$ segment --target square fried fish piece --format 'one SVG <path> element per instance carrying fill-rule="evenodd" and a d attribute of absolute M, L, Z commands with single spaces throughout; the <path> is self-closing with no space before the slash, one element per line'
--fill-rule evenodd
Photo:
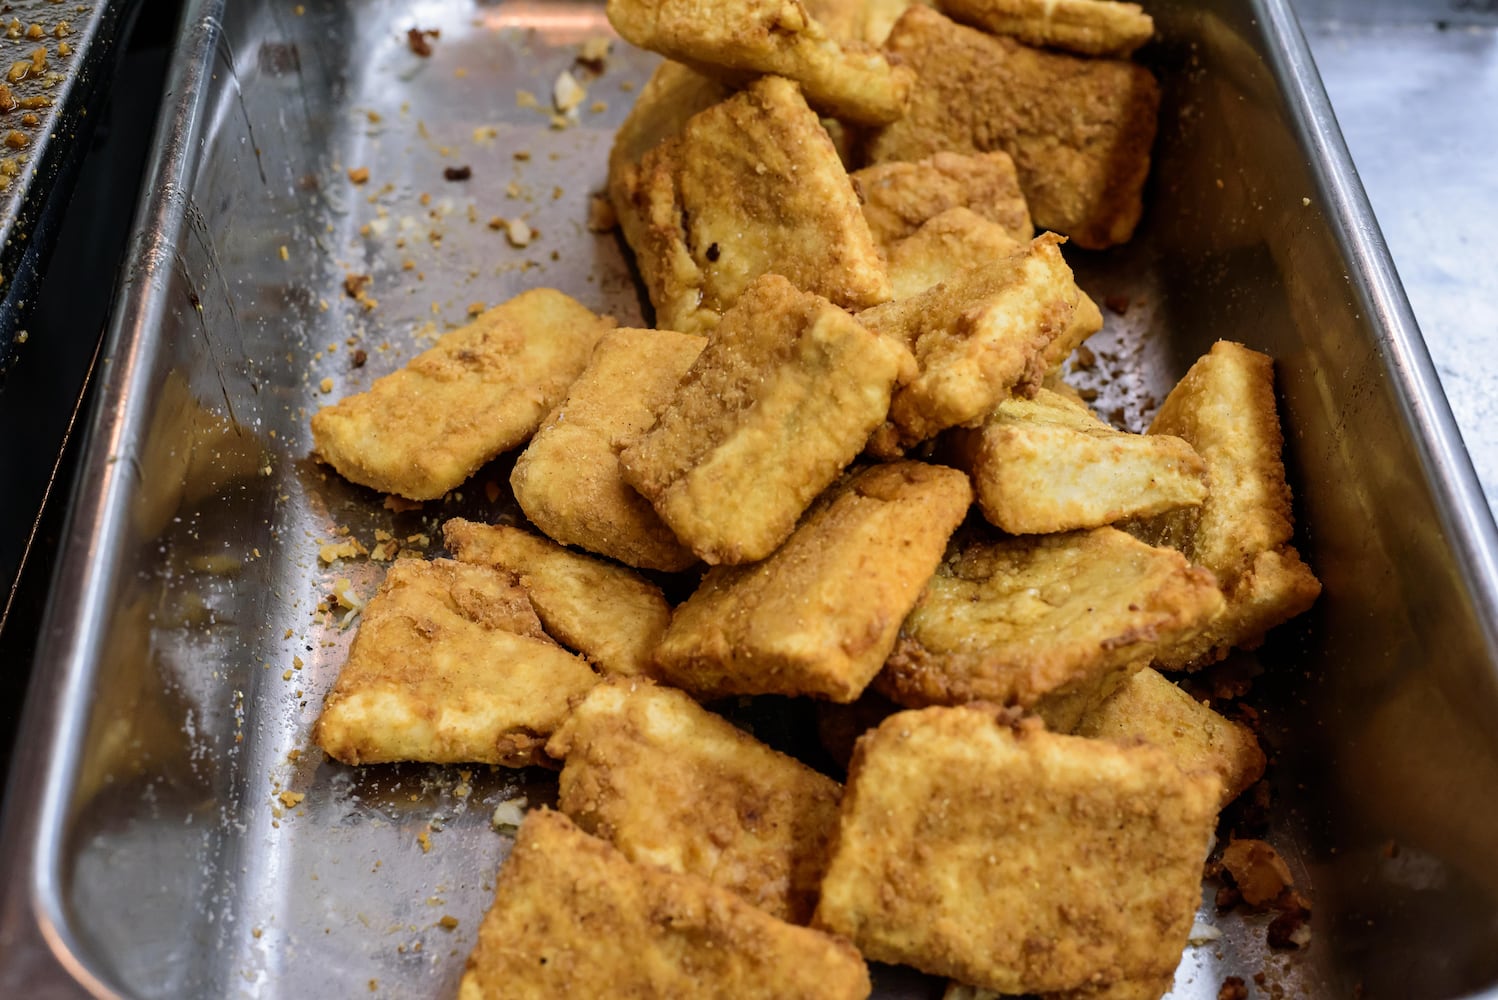
<path fill-rule="evenodd" d="M 768 556 L 790 534 L 803 511 L 859 452 L 888 410 L 892 385 L 909 358 L 897 345 L 875 335 L 825 299 L 796 289 L 780 275 L 767 274 L 756 281 L 724 319 L 647 434 L 623 450 L 619 458 L 625 480 L 647 498 L 681 541 L 709 564 L 751 562 Z"/>
<path fill-rule="evenodd" d="M 891 62 L 882 50 L 856 39 L 836 39 L 798 0 L 607 0 L 606 15 L 619 34 L 632 43 L 736 84 L 767 73 L 797 81 L 812 104 L 828 115 L 866 125 L 886 124 L 901 115 L 908 100 L 914 73 Z"/>
<path fill-rule="evenodd" d="M 1042 387 L 1032 399 L 1003 399 L 980 428 L 954 430 L 950 440 L 954 462 L 971 474 L 982 511 L 989 521 L 1009 534 L 1051 533 L 1099 526 L 1201 504 L 1207 495 L 1204 460 L 1182 439 L 1167 435 L 1144 435 L 1119 432 L 1097 418 L 1083 405 Z"/>
<path fill-rule="evenodd" d="M 671 609 L 659 588 L 626 568 L 578 553 L 515 526 L 487 525 L 454 518 L 443 526 L 445 544 L 459 562 L 491 566 L 517 577 L 546 631 L 566 646 L 583 654 L 605 673 L 633 676 L 649 673 L 654 650 L 670 620 Z"/>
<path fill-rule="evenodd" d="M 315 725 L 314 740 L 331 757 L 349 765 L 421 760 L 434 763 L 488 763 L 519 767 L 542 761 L 545 739 L 566 717 L 569 701 L 590 689 L 599 679 L 587 663 L 562 649 L 546 635 L 524 591 L 506 574 L 491 568 L 445 560 L 402 559 L 393 564 L 379 590 L 366 605 L 347 659 Z"/>
<path fill-rule="evenodd" d="M 971 505 L 971 489 L 965 476 L 956 470 L 912 461 L 866 468 L 826 494 L 774 556 L 752 566 L 716 568 L 708 573 L 695 593 L 677 609 L 657 653 L 657 668 L 665 679 L 703 697 L 737 694 L 811 695 L 845 703 L 857 698 L 888 656 L 901 622 L 937 566 L 947 541 Z"/>
<path fill-rule="evenodd" d="M 613 319 L 599 316 L 554 289 L 533 289 L 477 316 L 470 324 L 448 333 L 398 371 L 376 380 L 369 389 L 319 410 L 310 421 L 315 451 L 344 477 L 363 486 L 415 500 L 436 499 L 460 485 L 486 462 L 526 441 L 585 366 L 598 339 L 614 325 Z"/>
<path fill-rule="evenodd" d="M 902 627 L 893 652 L 876 686 L 899 704 L 910 706 L 984 701 L 1030 708 L 1043 698 L 1091 688 L 1103 674 L 1122 671 L 1202 629 L 1224 604 L 1211 573 L 1193 566 L 1175 550 L 1151 547 L 1117 529 L 1105 527 L 1085 531 L 969 543 L 946 558 Z"/>
<path fill-rule="evenodd" d="M 864 961 L 847 942 L 814 930 L 781 922 L 731 893 L 700 878 L 633 864 L 606 842 L 582 832 L 561 813 L 542 809 L 528 812 L 497 880 L 494 901 L 484 918 L 458 990 L 459 1000 L 509 1000 L 516 997 L 668 997 L 713 996 L 768 1000 L 865 1000 L 872 989 Z"/>
<path fill-rule="evenodd" d="M 884 247 L 915 232 L 921 225 L 950 209 L 964 207 L 1000 226 L 1016 243 L 1029 241 L 1035 235 L 1026 200 L 1021 190 L 1012 158 L 1002 151 L 966 155 L 944 151 L 917 162 L 889 162 L 863 168 L 849 175 L 863 200 L 863 212 L 876 242 Z"/>
<path fill-rule="evenodd" d="M 943 150 L 966 153 L 1002 150 L 1012 156 L 1035 226 L 1063 233 L 1084 248 L 1099 249 L 1128 241 L 1142 213 L 1142 197 L 1156 125 L 1160 89 L 1148 70 L 1127 61 L 1087 58 L 1032 48 L 1009 38 L 992 36 L 956 23 L 920 4 L 910 7 L 896 24 L 886 48 L 918 72 L 908 115 L 877 132 L 866 147 L 870 161 L 917 160 Z"/>
<path fill-rule="evenodd" d="M 697 875 L 736 894 L 781 920 L 804 924 L 811 917 L 836 824 L 841 785 L 763 744 L 681 692 L 642 681 L 614 678 L 595 687 L 548 743 L 548 754 L 567 760 L 560 778 L 559 807 L 587 832 L 606 838 L 630 860 L 666 870 Z"/>
<path fill-rule="evenodd" d="M 1281 455 L 1284 445 L 1275 402 L 1272 358 L 1233 342 L 1220 341 L 1193 366 L 1165 400 L 1148 433 L 1178 436 L 1191 444 L 1205 461 L 1209 496 L 1199 507 L 1163 515 L 1136 528 L 1141 538 L 1177 548 L 1215 574 L 1227 598 L 1226 610 L 1200 636 L 1163 653 L 1156 662 L 1166 668 L 1189 669 L 1220 660 L 1232 647 L 1253 648 L 1267 630 L 1309 609 L 1321 591 L 1319 582 L 1290 543 L 1293 531 L 1291 496 Z"/>
<path fill-rule="evenodd" d="M 846 936 L 871 960 L 904 964 L 1008 994 L 1048 993 L 1122 979 L 1166 976 L 1177 966 L 1200 899 L 1201 869 L 1213 830 L 1221 784 L 1213 774 L 1184 774 L 1163 750 L 1145 745 L 1126 746 L 1046 732 L 1037 719 L 1019 721 L 989 705 L 898 712 L 858 742 L 843 802 L 838 837 L 813 924 Z"/>
<path fill-rule="evenodd" d="M 697 562 L 696 555 L 680 543 L 647 500 L 624 481 L 618 455 L 647 432 L 705 346 L 706 338 L 664 330 L 618 329 L 601 338 L 587 366 L 518 457 L 509 481 L 517 502 L 532 523 L 555 541 L 589 550 L 638 568 L 677 572 Z"/>
<path fill-rule="evenodd" d="M 940 10 L 955 20 L 993 34 L 1013 37 L 1029 45 L 1062 49 L 1083 55 L 1127 58 L 1153 37 L 1153 20 L 1139 5 L 1115 0 L 940 0 Z"/>
<path fill-rule="evenodd" d="M 764 77 L 732 97 L 690 118 L 678 137 L 667 140 L 642 157 L 631 205 L 621 209 L 622 216 L 637 215 L 641 221 L 635 237 L 625 228 L 655 309 L 657 327 L 692 333 L 707 334 L 759 276 L 772 272 L 847 309 L 862 309 L 889 299 L 888 277 L 850 181 L 831 139 L 792 82 L 779 77 Z"/>

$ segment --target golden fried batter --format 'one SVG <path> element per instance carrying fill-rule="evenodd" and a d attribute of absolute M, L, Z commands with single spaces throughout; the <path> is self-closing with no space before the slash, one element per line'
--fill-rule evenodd
<path fill-rule="evenodd" d="M 828 134 L 790 81 L 769 76 L 687 121 L 680 138 L 668 139 L 642 158 L 630 204 L 620 211 L 641 220 L 636 235 L 625 228 L 655 309 L 657 327 L 706 334 L 759 276 L 772 272 L 849 310 L 863 308 L 889 299 L 888 278 L 848 177 Z"/>
<path fill-rule="evenodd" d="M 910 461 L 866 468 L 824 496 L 775 555 L 753 566 L 712 569 L 692 597 L 678 608 L 656 655 L 662 677 L 701 696 L 769 693 L 814 695 L 845 703 L 856 698 L 885 661 L 902 620 L 940 560 L 944 545 L 972 502 L 967 478 L 955 470 Z"/>
<path fill-rule="evenodd" d="M 670 607 L 659 588 L 625 568 L 574 552 L 515 526 L 490 526 L 453 518 L 444 525 L 445 544 L 460 562 L 492 566 L 516 576 L 547 632 L 609 674 L 633 676 L 649 673 L 653 651 L 670 620 Z"/>
<path fill-rule="evenodd" d="M 940 213 L 922 224 L 912 233 L 889 244 L 886 248 L 887 268 L 894 300 L 911 298 L 955 277 L 982 261 L 1007 258 L 1021 250 L 1025 244 L 1015 239 L 1000 225 L 982 217 L 966 207 L 956 207 Z"/>
<path fill-rule="evenodd" d="M 998 225 L 1017 242 L 1027 242 L 1036 235 L 1011 157 L 1000 151 L 970 155 L 942 152 L 918 162 L 891 162 L 868 167 L 849 175 L 863 200 L 863 211 L 876 242 L 886 246 L 915 232 L 923 224 L 951 208 L 967 208 Z"/>
<path fill-rule="evenodd" d="M 609 840 L 632 862 L 697 875 L 733 892 L 780 919 L 803 924 L 811 917 L 837 819 L 841 786 L 795 760 L 765 746 L 680 691 L 616 677 L 595 687 L 548 743 L 548 754 L 567 760 L 560 779 L 559 807 L 585 830 Z"/>
<path fill-rule="evenodd" d="M 544 809 L 529 811 L 498 877 L 494 901 L 483 921 L 459 987 L 458 1000 L 508 1000 L 519 997 L 541 1000 L 604 997 L 639 1000 L 667 997 L 713 996 L 768 1000 L 864 1000 L 872 989 L 864 962 L 846 941 L 776 920 L 728 891 L 694 876 L 677 874 L 631 863 L 606 842 L 583 833 L 560 813 Z"/>
<path fill-rule="evenodd" d="M 858 743 L 843 802 L 838 837 L 814 924 L 850 937 L 868 959 L 898 963 L 1010 994 L 1071 990 L 1098 982 L 1168 975 L 1177 965 L 1200 898 L 1201 869 L 1213 829 L 1220 786 L 1215 775 L 1185 775 L 1162 750 L 1048 733 L 1036 719 L 1017 723 L 989 705 L 909 711 L 893 715 Z"/>
<path fill-rule="evenodd" d="M 939 7 L 951 18 L 995 35 L 1011 36 L 1029 45 L 1063 49 L 1085 55 L 1127 58 L 1153 36 L 1153 20 L 1139 5 L 1113 0 L 940 0 Z"/>
<path fill-rule="evenodd" d="M 607 0 L 607 17 L 622 37 L 634 44 L 736 84 L 767 73 L 797 81 L 812 104 L 831 116 L 873 126 L 893 121 L 903 112 L 913 80 L 911 71 L 895 65 L 876 47 L 854 39 L 837 39 L 809 13 L 801 0 Z"/>
<path fill-rule="evenodd" d="M 314 739 L 328 755 L 349 765 L 421 760 L 436 763 L 485 763 L 523 766 L 540 760 L 546 738 L 566 716 L 569 700 L 583 694 L 599 680 L 585 662 L 560 648 L 546 636 L 525 594 L 505 574 L 491 568 L 445 561 L 402 560 L 392 565 L 381 587 L 364 608 L 360 627 L 315 728 Z"/>
<path fill-rule="evenodd" d="M 1110 524 L 1128 518 L 1151 516 L 1185 506 L 1199 505 L 1206 496 L 1205 465 L 1193 449 L 1182 439 L 1166 435 L 1139 435 L 1117 431 L 1094 417 L 1086 407 L 1042 387 L 1032 399 L 1011 398 L 1001 401 L 981 428 L 956 430 L 951 439 L 956 464 L 971 474 L 986 519 L 1010 534 L 1049 533 Z"/>
<path fill-rule="evenodd" d="M 1274 395 L 1272 358 L 1232 342 L 1220 341 L 1187 374 L 1167 398 L 1148 433 L 1181 436 L 1199 452 L 1206 465 L 1208 495 L 1200 508 L 1163 515 L 1136 529 L 1142 538 L 1180 548 L 1192 561 L 1214 572 L 1227 599 L 1227 609 L 1197 639 L 1162 653 L 1157 663 L 1168 668 L 1192 668 L 1221 659 L 1230 648 L 1257 646 L 1265 631 L 1307 610 L 1319 594 L 1321 585 L 1290 543 L 1292 532 L 1291 496 L 1281 456 L 1283 444 Z"/>
<path fill-rule="evenodd" d="M 766 557 L 791 533 L 800 514 L 857 454 L 888 409 L 891 388 L 903 365 L 910 363 L 897 346 L 875 335 L 824 299 L 798 290 L 779 275 L 764 275 L 729 311 L 648 434 L 624 449 L 619 459 L 625 480 L 647 498 L 681 541 L 710 564 L 750 562 Z"/>
<path fill-rule="evenodd" d="M 1223 604 L 1210 573 L 1193 567 L 1176 551 L 1150 547 L 1111 527 L 1055 535 L 1031 536 L 972 544 L 947 557 L 903 626 L 893 653 L 878 683 L 879 689 L 904 705 L 952 704 L 975 700 L 1030 707 L 1043 697 L 1088 688 L 1101 675 L 1120 670 L 1201 629 Z"/>
<path fill-rule="evenodd" d="M 860 41 L 876 47 L 883 45 L 900 14 L 913 2 L 927 2 L 927 0 L 806 0 L 806 7 L 810 15 L 824 26 L 829 35 L 839 41 Z"/>
<path fill-rule="evenodd" d="M 1166 750 L 1185 772 L 1207 771 L 1217 774 L 1223 785 L 1222 805 L 1226 805 L 1263 776 L 1266 760 L 1252 731 L 1247 726 L 1231 721 L 1195 699 L 1153 669 L 1145 669 L 1133 674 L 1110 698 L 1084 716 L 1075 730 L 1077 735 L 1123 742 L 1142 740 Z"/>
<path fill-rule="evenodd" d="M 417 500 L 436 499 L 460 485 L 483 464 L 527 440 L 585 366 L 598 339 L 615 324 L 612 319 L 597 316 L 567 296 L 552 289 L 534 289 L 479 315 L 470 324 L 445 335 L 401 369 L 375 381 L 371 388 L 318 411 L 310 421 L 315 451 L 345 478 L 371 488 Z"/>
<path fill-rule="evenodd" d="M 943 150 L 966 153 L 1002 150 L 1013 158 L 1035 225 L 1066 234 L 1082 248 L 1105 248 L 1128 240 L 1142 213 L 1141 195 L 1156 127 L 1159 88 L 1149 71 L 1123 60 L 1091 59 L 1030 48 L 1012 39 L 992 36 L 954 23 L 926 6 L 915 5 L 902 14 L 886 46 L 919 74 L 908 114 L 874 135 L 868 144 L 869 161 L 917 160 Z"/>
<path fill-rule="evenodd" d="M 647 432 L 706 343 L 705 338 L 668 331 L 618 329 L 601 338 L 588 365 L 518 458 L 509 480 L 518 504 L 535 526 L 559 543 L 578 546 L 640 568 L 675 572 L 698 561 L 661 520 L 647 501 L 623 481 L 618 454 Z"/>
<path fill-rule="evenodd" d="M 1038 994 L 1038 1000 L 1159 1000 L 1173 988 L 1175 975 L 1173 970 L 1168 974 L 1138 979 L 1127 979 L 1114 982 L 1095 984 L 1073 990 L 1064 990 Z M 951 982 L 943 993 L 942 1000 L 1006 1000 L 1002 995 L 994 991 Z"/>

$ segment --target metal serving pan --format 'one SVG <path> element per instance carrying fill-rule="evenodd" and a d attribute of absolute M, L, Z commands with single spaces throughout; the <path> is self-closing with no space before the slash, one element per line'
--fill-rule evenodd
<path fill-rule="evenodd" d="M 421 549 L 446 515 L 512 515 L 503 459 L 448 502 L 393 512 L 308 459 L 310 411 L 392 368 L 468 307 L 546 283 L 631 323 L 641 320 L 635 283 L 617 243 L 584 228 L 588 193 L 600 189 L 608 139 L 653 59 L 617 49 L 571 126 L 557 130 L 518 90 L 546 100 L 582 41 L 607 30 L 599 5 L 549 0 L 480 3 L 191 0 L 116 320 L 10 784 L 0 853 L 11 865 L 0 916 L 0 996 L 451 996 L 509 840 L 489 827 L 494 804 L 518 793 L 545 802 L 545 773 L 411 767 L 341 768 L 308 749 L 308 731 L 350 636 L 326 598 L 340 576 L 365 596 L 377 585 L 380 563 L 320 563 L 319 545 L 345 526 L 367 546 L 378 527 Z M 1276 356 L 1303 549 L 1327 586 L 1315 611 L 1262 648 L 1254 702 L 1264 715 L 1275 792 L 1271 833 L 1315 901 L 1312 945 L 1301 953 L 1269 953 L 1262 919 L 1202 912 L 1223 936 L 1187 950 L 1174 995 L 1213 998 L 1224 976 L 1265 974 L 1262 989 L 1325 996 L 1455 996 L 1498 983 L 1498 537 L 1292 13 L 1284 0 L 1163 0 L 1153 5 L 1162 37 L 1145 52 L 1167 92 L 1146 221 L 1133 245 L 1101 255 L 1072 254 L 1083 284 L 1098 298 L 1128 297 L 1096 345 L 1114 386 L 1103 406 L 1132 426 L 1216 337 L 1238 339 Z M 880 996 L 936 996 L 940 984 L 879 968 Z M 486 222 L 520 214 L 540 235 L 519 249 Z M 346 273 L 372 273 L 373 311 L 343 294 Z M 411 29 L 439 29 L 425 58 L 409 46 Z M 372 174 L 361 188 L 346 177 L 355 166 Z"/>

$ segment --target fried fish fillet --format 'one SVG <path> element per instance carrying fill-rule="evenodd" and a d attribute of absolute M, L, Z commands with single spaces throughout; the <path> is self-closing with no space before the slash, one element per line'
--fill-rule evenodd
<path fill-rule="evenodd" d="M 733 892 L 779 919 L 805 924 L 812 914 L 835 826 L 842 787 L 795 760 L 769 748 L 678 690 L 616 677 L 595 687 L 548 743 L 548 754 L 567 760 L 560 779 L 559 807 L 585 830 L 611 841 L 629 860 L 669 871 L 694 874 Z"/>
<path fill-rule="evenodd" d="M 779 275 L 766 275 L 756 281 L 727 314 L 666 405 L 652 429 L 620 453 L 624 479 L 648 499 L 681 541 L 710 564 L 751 562 L 766 557 L 790 534 L 803 511 L 857 454 L 887 412 L 894 379 L 910 359 L 894 344 L 869 332 L 846 313 L 818 296 L 799 291 Z"/>
<path fill-rule="evenodd" d="M 1084 55 L 1126 58 L 1153 37 L 1153 20 L 1139 5 L 1113 0 L 940 0 L 939 7 L 948 17 L 995 35 L 1011 36 L 1029 45 L 1063 49 Z"/>
<path fill-rule="evenodd" d="M 706 338 L 664 330 L 617 329 L 601 338 L 588 365 L 519 456 L 509 480 L 517 502 L 534 525 L 559 543 L 578 546 L 639 568 L 678 572 L 697 562 L 695 555 L 679 542 L 648 501 L 623 481 L 618 454 L 647 432 L 706 343 Z"/>
<path fill-rule="evenodd" d="M 1066 991 L 1099 982 L 1167 976 L 1178 964 L 1200 897 L 1201 868 L 1213 829 L 1221 784 L 1214 774 L 1186 775 L 1161 750 L 1145 745 L 1125 746 L 1046 732 L 1036 719 L 1017 722 L 989 705 L 899 712 L 859 741 L 843 801 L 838 838 L 813 924 L 850 937 L 868 959 L 899 963 L 1009 994 Z"/>
<path fill-rule="evenodd" d="M 965 476 L 955 470 L 913 461 L 871 467 L 854 475 L 824 496 L 774 555 L 752 566 L 716 568 L 708 573 L 693 596 L 678 608 L 657 653 L 657 667 L 663 678 L 701 696 L 768 693 L 817 696 L 844 703 L 856 699 L 887 657 L 900 625 L 942 556 L 942 549 L 971 504 L 971 489 Z"/>
<path fill-rule="evenodd" d="M 1201 630 L 1224 603 L 1210 573 L 1190 565 L 1178 552 L 1149 546 L 1114 528 L 970 543 L 946 558 L 902 627 L 895 648 L 876 686 L 904 706 L 951 704 L 979 700 L 1029 707 L 1046 697 L 1090 689 L 1101 675 L 1122 670 Z"/>
<path fill-rule="evenodd" d="M 448 333 L 398 371 L 376 380 L 366 392 L 354 394 L 318 411 L 310 421 L 315 451 L 345 478 L 371 488 L 416 500 L 436 499 L 460 485 L 483 464 L 527 440 L 585 366 L 598 339 L 614 325 L 613 319 L 597 316 L 572 299 L 552 289 L 534 289 L 479 315 L 470 324 Z"/>
<path fill-rule="evenodd" d="M 1221 716 L 1157 672 L 1147 668 L 1131 675 L 1115 694 L 1084 716 L 1074 731 L 1077 735 L 1123 742 L 1141 740 L 1165 750 L 1186 772 L 1208 771 L 1217 774 L 1224 790 L 1220 805 L 1226 805 L 1263 776 L 1266 759 L 1251 729 Z"/>
<path fill-rule="evenodd" d="M 1010 534 L 1050 533 L 1106 525 L 1128 518 L 1145 517 L 1202 503 L 1207 494 L 1204 462 L 1185 440 L 1167 435 L 1138 435 L 1118 431 L 1094 417 L 1086 407 L 1042 387 L 1032 399 L 1012 398 L 1001 401 L 980 429 L 956 429 L 950 437 L 955 464 L 970 472 L 985 518 Z"/>
<path fill-rule="evenodd" d="M 839 41 L 859 41 L 878 47 L 884 44 L 895 21 L 912 2 L 927 2 L 927 0 L 806 0 L 806 7 L 810 15 L 824 26 L 830 36 Z"/>
<path fill-rule="evenodd" d="M 856 123 L 875 125 L 892 121 L 903 112 L 913 80 L 912 72 L 891 62 L 879 48 L 854 39 L 837 40 L 798 0 L 608 0 L 606 11 L 612 26 L 628 41 L 736 85 L 764 74 L 781 76 L 798 82 L 811 104 L 830 115 Z"/>
<path fill-rule="evenodd" d="M 590 667 L 548 639 L 524 592 L 505 574 L 491 568 L 444 560 L 430 561 L 397 560 L 363 611 L 361 625 L 314 730 L 314 741 L 330 756 L 349 765 L 421 760 L 436 763 L 485 763 L 522 766 L 541 760 L 546 738 L 566 716 L 569 700 L 587 692 L 599 679 Z"/>
<path fill-rule="evenodd" d="M 830 138 L 791 81 L 767 76 L 730 98 L 690 118 L 679 137 L 668 139 L 642 157 L 628 205 L 621 209 L 621 218 L 636 218 L 625 229 L 656 312 L 656 326 L 689 333 L 708 333 L 757 278 L 773 271 L 797 286 L 849 309 L 865 308 L 890 298 L 888 278 L 851 183 Z"/>
<path fill-rule="evenodd" d="M 1167 669 L 1192 668 L 1221 659 L 1231 647 L 1255 647 L 1267 630 L 1309 609 L 1319 594 L 1321 585 L 1290 543 L 1293 530 L 1290 492 L 1281 455 L 1283 443 L 1274 395 L 1272 358 L 1238 344 L 1220 341 L 1195 364 L 1167 398 L 1148 433 L 1180 436 L 1195 448 L 1206 464 L 1208 495 L 1200 507 L 1163 515 L 1139 527 L 1136 532 L 1148 540 L 1177 547 L 1196 563 L 1214 572 L 1227 599 L 1226 609 L 1202 634 L 1163 653 L 1156 662 Z"/>
<path fill-rule="evenodd" d="M 498 877 L 494 901 L 484 918 L 458 990 L 458 1000 L 492 1000 L 608 997 L 637 998 L 709 996 L 773 1000 L 865 1000 L 871 989 L 867 968 L 848 943 L 817 931 L 779 921 L 731 893 L 700 878 L 633 864 L 606 842 L 584 833 L 560 813 L 542 809 L 528 812 Z"/>
<path fill-rule="evenodd" d="M 863 203 L 863 212 L 876 242 L 884 247 L 915 232 L 921 225 L 948 210 L 962 206 L 1000 226 L 1016 243 L 1030 241 L 1035 233 L 1012 159 L 1002 150 L 979 154 L 939 153 L 918 162 L 889 162 L 863 168 L 850 175 Z"/>
<path fill-rule="evenodd" d="M 649 673 L 653 651 L 669 622 L 671 610 L 660 589 L 626 568 L 574 552 L 518 527 L 480 524 L 452 518 L 443 527 L 446 546 L 459 561 L 494 567 L 516 576 L 548 633 L 598 666 L 604 673 L 635 676 Z"/>
<path fill-rule="evenodd" d="M 873 135 L 866 150 L 870 161 L 917 160 L 943 150 L 961 153 L 1004 151 L 1012 157 L 1035 225 L 1065 234 L 1081 247 L 1097 249 L 1128 241 L 1142 213 L 1142 189 L 1147 175 L 1159 101 L 1159 87 L 1150 72 L 1128 61 L 1086 58 L 1034 49 L 1008 38 L 995 37 L 955 23 L 923 5 L 915 5 L 900 16 L 886 47 L 919 74 L 907 115 Z"/>

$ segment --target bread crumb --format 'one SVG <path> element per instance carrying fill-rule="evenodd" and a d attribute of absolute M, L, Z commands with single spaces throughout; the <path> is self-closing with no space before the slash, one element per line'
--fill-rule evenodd
<path fill-rule="evenodd" d="M 300 804 L 306 797 L 304 793 L 288 791 L 283 791 L 277 797 L 284 808 L 291 809 Z"/>
<path fill-rule="evenodd" d="M 595 74 L 602 74 L 606 68 L 606 62 L 611 50 L 612 40 L 606 36 L 594 36 L 583 41 L 580 46 L 577 61 Z"/>
<path fill-rule="evenodd" d="M 431 830 L 429 825 L 421 830 L 417 836 L 417 840 L 423 854 L 430 853 L 432 846 L 430 834 Z"/>
<path fill-rule="evenodd" d="M 558 112 L 565 114 L 579 106 L 586 97 L 586 90 L 569 71 L 564 70 L 557 77 L 553 86 L 553 96 L 554 104 Z"/>
<path fill-rule="evenodd" d="M 459 925 L 459 920 L 451 915 L 443 915 L 438 922 L 438 926 L 445 930 L 450 931 L 456 929 Z"/>
<path fill-rule="evenodd" d="M 503 833 L 513 833 L 523 822 L 528 801 L 524 796 L 502 801 L 495 809 L 491 817 L 491 826 L 497 831 Z"/>
<path fill-rule="evenodd" d="M 516 103 L 517 107 L 529 109 L 540 109 L 540 104 L 534 94 L 527 90 L 521 89 L 516 91 Z"/>
<path fill-rule="evenodd" d="M 507 221 L 506 226 L 506 235 L 509 243 L 516 248 L 524 248 L 531 243 L 535 235 L 534 231 L 521 217 Z"/>
<path fill-rule="evenodd" d="M 289 260 L 289 251 L 286 245 L 282 245 L 277 249 L 281 260 L 285 261 Z"/>

